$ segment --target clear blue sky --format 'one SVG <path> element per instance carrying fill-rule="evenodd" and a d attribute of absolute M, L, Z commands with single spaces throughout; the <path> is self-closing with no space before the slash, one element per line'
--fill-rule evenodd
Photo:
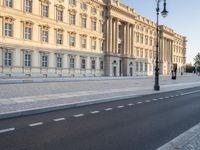
<path fill-rule="evenodd" d="M 188 42 L 187 45 L 187 63 L 193 62 L 193 59 L 195 55 L 199 52 L 200 52 L 200 0 L 167 0 L 167 8 L 169 12 L 168 16 L 164 19 L 161 16 L 160 19 L 161 24 L 167 25 L 168 27 L 172 28 L 176 32 L 187 37 Z M 156 4 L 156 0 L 122 0 L 120 1 L 128 5 L 136 10 L 136 12 L 145 17 L 150 19 L 155 22 L 156 16 L 155 10 Z M 163 8 L 162 2 L 161 2 L 159 7 Z"/>

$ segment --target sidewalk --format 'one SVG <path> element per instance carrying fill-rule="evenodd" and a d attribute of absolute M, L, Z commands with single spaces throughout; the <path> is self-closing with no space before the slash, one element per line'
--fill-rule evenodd
<path fill-rule="evenodd" d="M 61 109 L 65 108 L 69 108 L 92 104 L 124 99 L 127 98 L 137 97 L 143 95 L 164 92 L 193 87 L 200 86 L 200 78 L 196 76 L 183 76 L 174 81 L 169 78 L 171 77 L 161 77 L 160 80 L 161 87 L 161 91 L 157 92 L 153 91 L 154 78 L 150 77 L 146 78 L 140 78 L 140 80 L 131 78 L 127 78 L 111 80 L 93 80 L 79 81 L 46 83 L 12 84 L 0 84 L 0 119 L 19 116 L 38 113 Z"/>

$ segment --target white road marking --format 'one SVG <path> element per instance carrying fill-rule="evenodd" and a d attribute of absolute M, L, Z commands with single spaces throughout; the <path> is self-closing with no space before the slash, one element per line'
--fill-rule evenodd
<path fill-rule="evenodd" d="M 172 98 L 175 96 L 170 96 Z"/>
<path fill-rule="evenodd" d="M 137 104 L 142 104 L 144 102 L 137 102 Z"/>
<path fill-rule="evenodd" d="M 117 108 L 124 108 L 124 106 L 117 106 Z"/>
<path fill-rule="evenodd" d="M 168 99 L 170 97 L 166 96 L 165 99 Z"/>
<path fill-rule="evenodd" d="M 152 102 L 149 100 L 144 101 L 147 103 Z"/>
<path fill-rule="evenodd" d="M 39 126 L 39 125 L 43 125 L 43 122 L 39 122 L 35 123 L 29 124 L 30 127 Z"/>
<path fill-rule="evenodd" d="M 0 133 L 3 133 L 13 131 L 16 129 L 14 128 L 7 128 L 9 129 L 4 129 L 0 130 Z"/>
<path fill-rule="evenodd" d="M 53 119 L 55 122 L 62 121 L 66 120 L 66 118 L 56 118 L 58 119 Z"/>
<path fill-rule="evenodd" d="M 153 99 L 153 101 L 157 101 L 159 99 Z"/>
<path fill-rule="evenodd" d="M 129 104 L 127 105 L 129 106 L 133 106 L 135 104 L 131 103 Z"/>
<path fill-rule="evenodd" d="M 76 118 L 79 117 L 83 117 L 85 115 L 83 114 L 78 114 L 73 116 Z"/>
<path fill-rule="evenodd" d="M 109 111 L 113 110 L 113 108 L 106 108 L 105 111 Z"/>
<path fill-rule="evenodd" d="M 96 114 L 100 112 L 101 111 L 93 111 L 89 113 L 93 114 Z"/>
<path fill-rule="evenodd" d="M 159 98 L 159 100 L 165 99 L 163 98 Z"/>
<path fill-rule="evenodd" d="M 180 95 L 175 95 L 177 97 Z"/>

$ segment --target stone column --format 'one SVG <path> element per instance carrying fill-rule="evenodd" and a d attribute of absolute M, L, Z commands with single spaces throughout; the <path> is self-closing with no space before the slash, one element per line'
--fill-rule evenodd
<path fill-rule="evenodd" d="M 126 53 L 126 49 L 127 45 L 126 44 L 127 40 L 126 31 L 126 24 L 124 22 L 124 29 L 122 30 L 124 30 L 123 43 L 123 52 L 124 56 Z"/>
<path fill-rule="evenodd" d="M 112 23 L 112 19 L 113 21 L 112 17 L 110 17 L 109 22 L 109 32 L 110 30 L 109 34 L 110 32 L 109 37 L 109 53 L 113 52 L 112 51 L 112 47 L 113 49 L 112 44 L 112 39 L 113 41 L 112 36 L 112 29 L 113 31 L 112 26 L 113 26 Z"/>
<path fill-rule="evenodd" d="M 112 53 L 115 54 L 115 49 L 116 45 L 115 47 L 116 34 L 116 30 L 115 25 L 116 27 L 116 22 L 117 21 L 113 20 L 112 29 L 113 29 L 112 34 Z"/>
<path fill-rule="evenodd" d="M 130 38 L 130 32 L 129 23 L 127 23 L 126 29 L 127 27 L 126 32 L 126 37 L 127 35 L 126 40 L 126 46 L 127 44 L 126 49 L 126 55 L 130 54 L 129 53 L 130 45 L 130 40 L 129 42 Z"/>
<path fill-rule="evenodd" d="M 120 19 L 116 18 L 116 25 L 115 23 L 116 27 L 115 26 L 116 30 L 116 34 L 115 39 L 116 37 L 115 44 L 115 53 L 118 54 L 118 45 L 119 31 L 119 20 Z"/>

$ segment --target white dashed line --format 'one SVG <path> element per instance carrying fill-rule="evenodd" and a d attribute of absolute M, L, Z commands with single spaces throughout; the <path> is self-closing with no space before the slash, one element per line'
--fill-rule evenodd
<path fill-rule="evenodd" d="M 142 104 L 144 102 L 137 102 L 137 104 Z"/>
<path fill-rule="evenodd" d="M 62 121 L 66 120 L 66 118 L 56 118 L 58 119 L 53 119 L 55 122 Z"/>
<path fill-rule="evenodd" d="M 100 112 L 101 111 L 93 111 L 89 113 L 93 114 L 96 114 Z"/>
<path fill-rule="evenodd" d="M 113 110 L 113 108 L 106 108 L 105 111 L 109 111 Z"/>
<path fill-rule="evenodd" d="M 170 97 L 165 97 L 165 99 L 168 99 Z"/>
<path fill-rule="evenodd" d="M 14 128 L 7 128 L 9 129 L 4 129 L 0 130 L 0 133 L 3 133 L 13 131 L 16 129 Z"/>
<path fill-rule="evenodd" d="M 172 98 L 175 96 L 170 96 Z"/>
<path fill-rule="evenodd" d="M 83 115 L 85 114 L 83 114 L 78 114 L 73 116 L 76 118 L 85 116 Z"/>
<path fill-rule="evenodd" d="M 43 125 L 43 122 L 39 122 L 30 124 L 28 125 L 31 127 Z"/>
<path fill-rule="evenodd" d="M 177 97 L 180 95 L 175 95 Z"/>
<path fill-rule="evenodd" d="M 117 106 L 117 108 L 124 108 L 124 106 Z"/>
<path fill-rule="evenodd" d="M 133 106 L 135 104 L 131 103 L 129 104 L 127 105 L 129 106 Z"/>
<path fill-rule="evenodd" d="M 159 99 L 153 99 L 153 101 L 157 101 Z"/>
<path fill-rule="evenodd" d="M 163 100 L 165 98 L 159 98 L 159 100 Z"/>
<path fill-rule="evenodd" d="M 147 103 L 152 102 L 149 100 L 144 101 Z"/>

